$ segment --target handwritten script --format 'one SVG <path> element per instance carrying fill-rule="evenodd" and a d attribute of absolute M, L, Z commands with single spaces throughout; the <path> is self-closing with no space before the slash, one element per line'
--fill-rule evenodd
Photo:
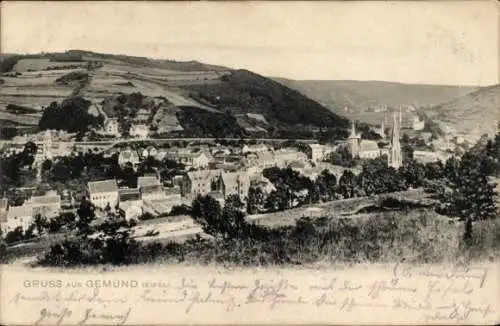
<path fill-rule="evenodd" d="M 8 311 L 12 322 L 28 322 L 37 325 L 91 325 L 95 324 L 118 325 L 144 323 L 151 324 L 165 322 L 166 318 L 173 322 L 266 322 L 293 320 L 299 315 L 306 322 L 336 321 L 345 322 L 374 322 L 390 318 L 387 322 L 401 322 L 453 324 L 490 323 L 499 320 L 498 284 L 494 280 L 499 277 L 491 267 L 418 268 L 407 265 L 398 264 L 375 272 L 372 268 L 364 269 L 325 271 L 279 271 L 201 272 L 193 267 L 187 271 L 169 273 L 168 267 L 161 273 L 120 273 L 89 275 L 46 274 L 8 275 L 9 283 L 2 279 L 2 287 L 8 284 L 6 294 L 2 293 L 2 312 Z"/>

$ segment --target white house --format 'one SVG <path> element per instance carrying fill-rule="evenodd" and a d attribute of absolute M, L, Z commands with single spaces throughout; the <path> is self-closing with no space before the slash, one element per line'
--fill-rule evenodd
<path fill-rule="evenodd" d="M 265 144 L 261 144 L 249 145 L 245 144 L 242 149 L 242 152 L 245 154 L 250 152 L 257 153 L 265 152 L 269 150 L 269 149 Z"/>
<path fill-rule="evenodd" d="M 152 214 L 161 214 L 170 213 L 174 206 L 179 206 L 182 204 L 182 200 L 179 188 L 172 187 L 174 188 L 163 188 L 161 196 L 155 198 L 151 198 L 144 201 L 144 210 Z"/>
<path fill-rule="evenodd" d="M 142 176 L 138 177 L 137 181 L 137 185 L 139 189 L 143 187 L 152 186 L 159 186 L 162 184 L 161 183 L 157 175 L 144 175 L 146 176 Z"/>
<path fill-rule="evenodd" d="M 309 151 L 310 155 L 309 158 L 314 162 L 318 162 L 323 160 L 325 155 L 324 150 L 324 146 L 319 144 L 309 144 Z"/>
<path fill-rule="evenodd" d="M 131 163 L 134 168 L 140 161 L 139 155 L 138 155 L 137 151 L 130 149 L 125 149 L 120 152 L 118 159 L 118 163 L 121 167 L 122 166 L 126 165 L 127 163 Z"/>
<path fill-rule="evenodd" d="M 111 180 L 107 180 L 90 182 L 88 184 L 88 195 L 91 202 L 97 207 L 101 208 L 105 208 L 109 204 L 112 209 L 117 205 L 118 201 L 118 187 L 115 179 Z"/>
<path fill-rule="evenodd" d="M 98 133 L 111 136 L 120 136 L 118 119 L 114 118 L 107 118 L 104 122 L 102 130 Z"/>
<path fill-rule="evenodd" d="M 148 137 L 149 133 L 149 128 L 147 125 L 143 124 L 133 124 L 130 128 L 129 134 L 133 137 L 144 139 Z"/>
<path fill-rule="evenodd" d="M 221 171 L 219 170 L 200 170 L 198 171 L 191 171 L 187 173 L 182 179 L 180 183 L 181 193 L 182 196 L 187 196 L 206 195 L 215 190 L 217 186 L 215 183 L 220 175 Z"/>
<path fill-rule="evenodd" d="M 128 222 L 132 219 L 137 219 L 142 215 L 143 211 L 143 201 L 141 200 L 127 200 L 129 201 L 120 202 L 119 207 L 119 211 L 120 215 L 124 217 Z"/>
<path fill-rule="evenodd" d="M 210 159 L 204 152 L 200 151 L 199 152 L 191 153 L 186 153 L 182 152 L 178 153 L 176 159 L 178 163 L 183 163 L 186 167 L 191 168 L 197 169 L 209 167 L 208 166 L 210 162 Z"/>
<path fill-rule="evenodd" d="M 26 201 L 25 205 L 31 205 L 33 209 L 33 216 L 40 215 L 50 219 L 54 218 L 58 216 L 61 210 L 61 196 L 55 191 L 48 191 L 45 195 L 39 196 L 33 196 L 28 200 Z"/>
<path fill-rule="evenodd" d="M 290 163 L 295 162 L 302 162 L 307 161 L 307 157 L 304 153 L 294 149 L 281 149 L 274 152 L 274 158 L 275 162 L 278 167 L 285 167 L 289 165 Z"/>
<path fill-rule="evenodd" d="M 153 146 L 148 146 L 142 150 L 142 157 L 146 158 L 147 157 L 156 157 L 158 153 L 158 150 Z"/>
<path fill-rule="evenodd" d="M 412 126 L 413 130 L 419 131 L 424 129 L 425 127 L 425 121 L 420 119 L 418 116 L 414 116 L 412 120 Z"/>
<path fill-rule="evenodd" d="M 22 205 L 20 206 L 11 206 L 8 208 L 6 216 L 1 224 L 2 231 L 4 234 L 14 230 L 18 227 L 22 227 L 23 231 L 27 230 L 33 222 L 33 208 L 29 205 Z"/>
<path fill-rule="evenodd" d="M 241 200 L 245 201 L 248 195 L 248 191 L 250 186 L 250 180 L 246 172 L 222 172 L 221 175 L 221 189 L 225 199 L 226 198 L 231 195 L 238 195 Z"/>
<path fill-rule="evenodd" d="M 160 185 L 146 185 L 148 186 L 143 186 L 140 188 L 141 196 L 142 200 L 147 201 L 145 200 L 150 200 L 159 199 L 163 198 L 165 194 L 164 193 L 163 187 Z"/>

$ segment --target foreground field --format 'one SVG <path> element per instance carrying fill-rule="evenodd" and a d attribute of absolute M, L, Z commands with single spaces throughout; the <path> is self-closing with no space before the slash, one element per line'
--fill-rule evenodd
<path fill-rule="evenodd" d="M 439 215 L 428 209 L 413 209 L 405 212 L 395 211 L 353 215 L 349 218 L 321 217 L 313 219 L 301 218 L 292 225 L 275 227 L 259 226 L 253 231 L 251 236 L 222 240 L 217 240 L 203 233 L 203 229 L 188 219 L 179 218 L 169 223 L 156 223 L 148 220 L 134 228 L 134 233 L 141 246 L 137 250 L 133 249 L 127 257 L 127 264 L 155 263 L 168 265 L 181 263 L 192 265 L 257 266 L 303 266 L 316 265 L 335 266 L 339 264 L 380 263 L 394 263 L 402 260 L 411 263 L 451 263 L 473 261 L 495 260 L 500 258 L 500 220 L 479 221 L 474 223 L 471 239 L 467 245 L 464 242 L 464 224 Z M 33 263 L 47 253 L 50 245 L 60 243 L 67 235 L 61 234 L 36 243 L 17 246 L 8 250 L 11 263 L 16 265 Z M 248 216 L 248 221 L 255 220 L 255 216 Z"/>

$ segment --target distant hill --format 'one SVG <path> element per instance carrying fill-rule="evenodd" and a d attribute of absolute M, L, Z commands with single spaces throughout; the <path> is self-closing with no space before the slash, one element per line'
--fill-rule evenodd
<path fill-rule="evenodd" d="M 477 89 L 477 87 L 461 86 L 406 84 L 378 81 L 351 81 L 333 80 L 329 81 L 305 80 L 294 80 L 279 78 L 273 78 L 284 85 L 296 90 L 327 107 L 334 112 L 352 118 L 357 118 L 368 123 L 374 123 L 381 120 L 380 114 L 372 114 L 374 108 L 386 106 L 390 109 L 397 108 L 402 105 L 423 109 L 431 107 L 469 93 Z"/>
<path fill-rule="evenodd" d="M 67 52 L 0 56 L 1 86 L 0 91 L 0 120 L 23 119 L 26 115 L 18 117 L 6 111 L 7 106 L 14 105 L 30 111 L 33 125 L 41 118 L 42 112 L 54 102 L 61 103 L 69 98 L 76 97 L 89 101 L 89 109 L 96 114 L 124 117 L 133 116 L 136 110 L 127 99 L 143 97 L 153 104 L 140 108 L 149 112 L 148 123 L 163 136 L 200 136 L 293 137 L 308 138 L 320 133 L 325 137 L 343 138 L 347 135 L 348 121 L 303 94 L 270 79 L 245 70 L 237 70 L 193 61 L 182 62 L 121 55 L 105 54 L 79 50 L 71 50 Z"/>
<path fill-rule="evenodd" d="M 249 114 L 261 114 L 273 128 L 289 130 L 305 127 L 320 127 L 343 130 L 348 129 L 348 120 L 330 111 L 323 106 L 300 93 L 277 82 L 246 70 L 236 70 L 220 78 L 222 83 L 184 86 L 189 91 L 189 95 L 200 102 L 216 107 L 220 110 L 234 115 Z"/>
<path fill-rule="evenodd" d="M 487 133 L 491 135 L 495 133 L 500 119 L 500 84 L 481 88 L 468 94 L 442 104 L 438 105 L 427 111 L 429 117 L 440 124 L 442 130 L 453 132 L 477 139 L 482 134 Z"/>

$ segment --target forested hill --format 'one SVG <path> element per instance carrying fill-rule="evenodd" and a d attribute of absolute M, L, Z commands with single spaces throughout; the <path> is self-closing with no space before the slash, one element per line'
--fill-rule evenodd
<path fill-rule="evenodd" d="M 306 127 L 321 127 L 332 129 L 345 130 L 348 126 L 348 120 L 330 111 L 325 107 L 296 91 L 277 82 L 247 70 L 235 70 L 220 78 L 221 83 L 194 85 L 185 86 L 190 96 L 200 102 L 217 108 L 222 111 L 233 115 L 248 114 L 261 114 L 273 128 L 284 129 Z"/>

